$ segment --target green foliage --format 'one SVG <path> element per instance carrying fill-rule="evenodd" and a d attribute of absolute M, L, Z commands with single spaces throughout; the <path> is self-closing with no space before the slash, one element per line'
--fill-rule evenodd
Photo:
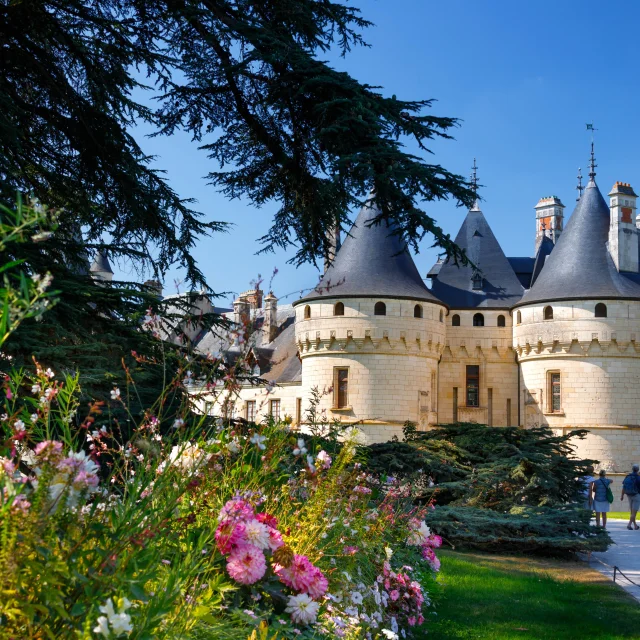
<path fill-rule="evenodd" d="M 533 551 L 543 553 L 564 552 L 602 548 L 611 542 L 608 535 L 589 525 L 588 512 L 582 508 L 581 496 L 584 489 L 581 479 L 594 461 L 575 458 L 573 439 L 585 437 L 587 431 L 579 430 L 556 436 L 549 428 L 488 427 L 476 424 L 445 425 L 427 432 L 417 432 L 410 423 L 405 428 L 406 442 L 391 442 L 371 445 L 366 448 L 367 466 L 371 471 L 398 476 L 411 482 L 418 500 L 435 500 L 438 505 L 427 521 L 433 529 L 454 544 L 483 549 Z"/>

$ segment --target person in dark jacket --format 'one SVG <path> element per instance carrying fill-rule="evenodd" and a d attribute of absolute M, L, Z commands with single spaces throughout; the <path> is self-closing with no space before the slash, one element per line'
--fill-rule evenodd
<path fill-rule="evenodd" d="M 637 463 L 632 466 L 632 473 L 626 476 L 623 482 L 621 500 L 624 500 L 624 496 L 627 495 L 630 513 L 630 519 L 626 529 L 632 530 L 633 529 L 638 530 L 640 528 L 636 523 L 636 516 L 637 512 L 640 508 L 640 477 L 639 473 L 640 467 Z"/>
<path fill-rule="evenodd" d="M 597 526 L 600 526 L 601 515 L 602 517 L 602 526 L 606 529 L 607 519 L 607 514 L 610 509 L 610 504 L 607 498 L 607 490 L 612 482 L 612 480 L 606 478 L 606 471 L 602 468 L 599 472 L 599 476 L 592 482 L 593 494 L 593 508 L 596 514 L 596 522 Z"/>

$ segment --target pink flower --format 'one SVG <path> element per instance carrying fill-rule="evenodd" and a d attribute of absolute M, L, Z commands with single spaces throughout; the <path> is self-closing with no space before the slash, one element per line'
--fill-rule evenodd
<path fill-rule="evenodd" d="M 442 546 L 442 540 L 441 536 L 433 534 L 434 535 L 431 535 L 427 541 L 428 545 L 434 548 L 438 548 Z"/>
<path fill-rule="evenodd" d="M 278 523 L 276 518 L 272 515 L 265 513 L 258 513 L 255 517 L 258 521 L 274 529 L 277 529 Z"/>
<path fill-rule="evenodd" d="M 31 505 L 31 504 L 26 498 L 25 494 L 16 494 L 12 504 L 12 508 L 17 511 L 21 511 L 24 513 L 26 513 Z"/>
<path fill-rule="evenodd" d="M 253 508 L 246 500 L 239 498 L 235 498 L 228 501 L 221 510 L 217 520 L 221 521 L 227 519 L 235 519 L 243 521 L 254 519 L 255 516 Z"/>
<path fill-rule="evenodd" d="M 245 526 L 242 522 L 227 519 L 220 522 L 215 534 L 217 546 L 221 553 L 227 554 L 244 541 Z"/>
<path fill-rule="evenodd" d="M 415 626 L 417 621 L 415 616 L 409 616 L 407 620 L 409 626 Z"/>
<path fill-rule="evenodd" d="M 389 594 L 390 597 L 392 601 L 395 601 L 399 599 L 400 595 L 398 591 L 399 590 L 393 589 Z"/>
<path fill-rule="evenodd" d="M 314 570 L 315 568 L 306 556 L 295 554 L 292 562 L 289 567 L 284 567 L 280 565 L 275 565 L 274 570 L 283 584 L 297 591 L 308 592 L 309 587 L 315 578 Z"/>
<path fill-rule="evenodd" d="M 36 455 L 40 457 L 41 460 L 45 462 L 53 460 L 60 456 L 62 452 L 63 444 L 57 441 L 43 441 L 36 445 L 34 451 Z"/>
<path fill-rule="evenodd" d="M 266 571 L 266 560 L 263 552 L 252 545 L 244 544 L 233 550 L 229 556 L 227 563 L 227 570 L 231 578 L 237 582 L 246 585 L 253 584 L 262 578 Z"/>
<path fill-rule="evenodd" d="M 307 593 L 314 599 L 318 599 L 325 595 L 328 588 L 328 580 L 321 570 L 314 566 L 313 567 L 313 579 L 308 588 Z"/>
<path fill-rule="evenodd" d="M 359 549 L 357 546 L 348 546 L 348 545 L 343 548 L 343 554 L 346 555 L 354 555 L 358 553 Z"/>
<path fill-rule="evenodd" d="M 271 551 L 275 551 L 284 545 L 281 533 L 277 529 L 273 528 L 269 528 L 269 537 L 268 544 Z"/>

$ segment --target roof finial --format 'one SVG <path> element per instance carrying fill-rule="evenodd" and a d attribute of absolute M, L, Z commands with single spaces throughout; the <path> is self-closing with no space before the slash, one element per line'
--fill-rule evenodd
<path fill-rule="evenodd" d="M 474 202 L 473 206 L 471 210 L 474 211 L 479 211 L 478 197 L 477 196 L 478 187 L 477 168 L 476 159 L 474 156 L 474 159 L 470 181 L 471 185 L 471 189 L 474 193 L 475 199 L 474 197 Z"/>
<path fill-rule="evenodd" d="M 586 123 L 586 128 L 591 131 L 591 154 L 589 166 L 590 170 L 589 175 L 590 181 L 594 181 L 596 175 L 595 168 L 598 166 L 595 162 L 594 145 L 594 134 L 595 128 L 593 123 Z"/>
<path fill-rule="evenodd" d="M 577 180 L 578 178 L 578 186 L 575 188 L 577 189 L 579 194 L 577 198 L 576 197 L 576 201 L 579 201 L 582 195 L 584 188 L 582 184 L 582 178 L 581 169 L 579 166 Z"/>

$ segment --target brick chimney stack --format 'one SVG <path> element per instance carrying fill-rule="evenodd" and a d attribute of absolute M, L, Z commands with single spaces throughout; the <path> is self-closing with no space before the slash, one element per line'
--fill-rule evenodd
<path fill-rule="evenodd" d="M 270 292 L 264 299 L 265 306 L 264 311 L 264 316 L 263 329 L 265 333 L 265 340 L 269 343 L 273 341 L 277 334 L 278 325 L 277 324 L 277 299 L 273 293 L 274 292 Z"/>
<path fill-rule="evenodd" d="M 610 205 L 609 251 L 618 271 L 639 273 L 638 233 L 636 211 L 636 202 L 637 196 L 629 183 L 616 182 L 609 193 Z"/>
<path fill-rule="evenodd" d="M 563 216 L 564 206 L 559 198 L 555 196 L 545 197 L 540 199 L 535 208 L 536 212 L 536 229 L 535 250 L 534 255 L 537 255 L 540 244 L 544 235 L 549 236 L 555 245 L 563 229 Z"/>

